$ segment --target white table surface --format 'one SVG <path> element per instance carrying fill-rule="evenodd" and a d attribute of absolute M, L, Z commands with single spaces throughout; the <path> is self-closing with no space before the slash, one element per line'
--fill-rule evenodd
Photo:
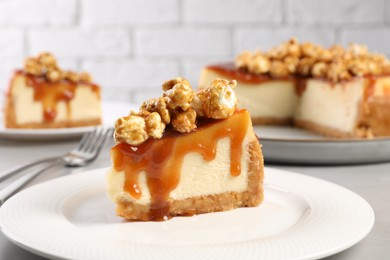
<path fill-rule="evenodd" d="M 324 179 L 341 185 L 355 192 L 364 198 L 370 203 L 374 210 L 376 218 L 374 227 L 370 234 L 358 244 L 347 250 L 331 257 L 327 259 L 390 259 L 390 163 L 384 163 L 382 164 L 359 165 L 343 166 L 300 166 L 278 165 L 268 165 L 276 168 L 283 169 Z M 3 140 L 0 139 L 0 172 L 23 163 L 50 156 L 59 155 L 74 148 L 78 140 L 55 142 L 18 142 Z M 44 176 L 40 176 L 28 186 L 53 178 L 77 171 L 83 171 L 87 169 L 106 167 L 110 165 L 109 151 L 110 143 L 102 152 L 98 159 L 90 165 L 82 168 L 67 169 L 59 168 L 44 173 Z M 11 242 L 0 232 L 0 259 L 45 259 L 18 247 Z M 0 183 L 0 188 L 5 185 Z"/>

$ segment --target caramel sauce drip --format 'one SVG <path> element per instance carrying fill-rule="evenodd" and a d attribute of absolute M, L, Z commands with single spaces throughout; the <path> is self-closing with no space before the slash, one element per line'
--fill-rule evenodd
<path fill-rule="evenodd" d="M 41 102 L 43 109 L 43 117 L 45 122 L 51 122 L 55 120 L 57 113 L 57 105 L 59 101 L 64 101 L 66 105 L 67 117 L 70 120 L 71 114 L 70 101 L 74 98 L 76 89 L 78 84 L 84 84 L 90 86 L 92 91 L 99 95 L 99 87 L 94 84 L 83 82 L 72 82 L 68 80 L 63 80 L 56 82 L 52 82 L 48 81 L 45 77 L 39 77 L 25 73 L 22 71 L 17 71 L 16 74 L 23 75 L 26 79 L 26 86 L 34 88 L 34 101 Z"/>
<path fill-rule="evenodd" d="M 372 97 L 374 95 L 376 82 L 376 78 L 374 77 L 367 77 L 366 80 L 366 82 L 364 90 L 364 101 L 368 101 L 370 97 Z"/>
<path fill-rule="evenodd" d="M 235 114 L 230 118 L 222 120 L 203 120 L 199 125 L 196 131 L 182 135 L 172 131 L 165 133 L 163 139 L 150 139 L 138 146 L 132 146 L 126 143 L 120 143 L 114 146 L 111 150 L 111 154 L 115 171 L 125 171 L 124 190 L 130 194 L 133 198 L 138 199 L 142 197 L 142 192 L 138 183 L 138 177 L 141 172 L 145 172 L 148 187 L 151 197 L 151 204 L 149 214 L 149 220 L 162 220 L 166 217 L 169 217 L 169 198 L 170 192 L 176 188 L 180 180 L 180 175 L 184 158 L 189 153 L 199 153 L 205 161 L 211 161 L 215 159 L 218 140 L 225 137 L 230 137 L 230 173 L 233 177 L 240 175 L 241 171 L 242 144 L 247 132 L 250 121 L 249 113 L 245 110 L 236 110 Z"/>

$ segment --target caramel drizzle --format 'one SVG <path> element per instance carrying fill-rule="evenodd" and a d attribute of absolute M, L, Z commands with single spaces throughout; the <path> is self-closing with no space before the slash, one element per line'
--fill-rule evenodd
<path fill-rule="evenodd" d="M 250 121 L 248 112 L 245 110 L 239 110 L 231 117 L 224 120 L 215 120 L 197 128 L 207 130 L 205 131 L 196 131 L 186 134 L 174 134 L 171 132 L 167 134 L 161 139 L 150 139 L 139 146 L 134 146 L 124 143 L 120 143 L 113 147 L 111 151 L 115 170 L 125 172 L 125 177 L 124 190 L 130 194 L 133 198 L 138 199 L 142 197 L 142 192 L 138 183 L 139 174 L 144 171 L 146 173 L 147 183 L 151 197 L 151 204 L 149 214 L 150 220 L 162 220 L 166 217 L 169 217 L 169 198 L 170 192 L 176 188 L 180 180 L 180 174 L 184 157 L 189 153 L 194 152 L 199 153 L 205 161 L 211 161 L 215 159 L 218 140 L 225 137 L 230 137 L 230 175 L 235 176 L 241 175 L 241 167 L 242 144 L 247 132 L 248 126 Z M 238 115 L 242 113 L 246 113 L 246 115 Z"/>
<path fill-rule="evenodd" d="M 57 106 L 58 102 L 63 101 L 66 103 L 67 119 L 70 120 L 71 116 L 71 112 L 70 101 L 74 98 L 76 89 L 78 84 L 81 83 L 90 86 L 92 90 L 99 96 L 99 86 L 90 83 L 82 82 L 77 83 L 67 80 L 63 80 L 56 82 L 52 82 L 48 81 L 45 77 L 39 77 L 25 73 L 22 71 L 17 71 L 16 74 L 20 74 L 26 77 L 26 85 L 34 89 L 34 101 L 41 102 L 43 109 L 43 117 L 45 122 L 53 122 L 57 115 Z"/>

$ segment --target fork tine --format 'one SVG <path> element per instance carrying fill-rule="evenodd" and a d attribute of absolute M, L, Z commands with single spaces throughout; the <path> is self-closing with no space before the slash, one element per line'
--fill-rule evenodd
<path fill-rule="evenodd" d="M 91 153 L 98 154 L 100 151 L 107 143 L 110 139 L 111 137 L 112 139 L 113 129 L 111 128 L 107 128 L 109 129 L 105 129 L 104 133 L 102 133 L 101 138 L 98 139 L 95 144 L 90 151 Z"/>
<path fill-rule="evenodd" d="M 82 152 L 88 152 L 88 151 L 93 145 L 99 137 L 100 136 L 103 129 L 102 127 L 97 127 L 92 133 L 91 131 L 91 136 L 90 136 L 85 144 L 79 151 Z"/>
<path fill-rule="evenodd" d="M 77 148 L 75 149 L 81 151 L 91 140 L 95 134 L 97 129 L 97 127 L 96 127 L 92 130 L 94 131 L 91 131 L 83 135 L 82 139 L 81 139 Z"/>
<path fill-rule="evenodd" d="M 91 142 L 88 148 L 84 150 L 86 151 L 84 152 L 91 153 L 95 148 L 96 147 L 100 145 L 100 143 L 105 139 L 103 138 L 108 129 L 104 127 L 100 128 L 102 129 L 98 129 L 101 131 L 98 131 L 96 135 Z"/>

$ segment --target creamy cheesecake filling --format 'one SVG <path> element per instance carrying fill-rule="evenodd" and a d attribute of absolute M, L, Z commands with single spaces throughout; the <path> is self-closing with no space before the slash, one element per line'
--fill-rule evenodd
<path fill-rule="evenodd" d="M 65 90 L 66 99 L 56 98 L 56 96 L 41 97 L 41 99 L 37 100 L 36 88 L 30 85 L 24 75 L 20 75 L 16 74 L 12 82 L 13 86 L 10 94 L 13 101 L 15 112 L 16 124 L 41 123 L 48 121 L 54 122 L 86 120 L 95 119 L 99 119 L 101 114 L 100 97 L 93 87 L 87 84 L 80 84 L 74 87 L 73 92 Z M 48 93 L 42 93 L 42 95 L 46 95 Z M 57 86 L 49 86 L 54 88 Z M 49 102 L 46 101 L 50 98 Z"/>
<path fill-rule="evenodd" d="M 352 132 L 356 126 L 360 102 L 364 99 L 365 79 L 358 79 L 351 81 L 339 83 L 330 83 L 327 81 L 312 79 L 314 80 L 307 80 L 305 90 L 301 93 L 299 104 L 296 111 L 295 118 L 297 120 L 302 120 L 312 122 L 319 125 L 323 125 L 333 129 L 345 132 Z"/>
<path fill-rule="evenodd" d="M 248 110 L 239 110 L 231 117 L 221 120 L 203 119 L 196 131 L 185 134 L 176 134 L 170 130 L 162 139 L 150 139 L 138 146 L 133 146 L 126 143 L 119 143 L 111 149 L 111 157 L 113 161 L 113 166 L 108 175 L 108 184 L 109 196 L 114 202 L 123 201 L 131 201 L 139 204 L 150 205 L 150 219 L 158 220 L 168 216 L 170 199 L 178 200 L 200 195 L 209 195 L 232 191 L 244 191 L 248 186 L 248 162 L 250 157 L 247 149 L 250 141 L 257 140 L 254 134 L 250 129 L 251 122 Z"/>
<path fill-rule="evenodd" d="M 189 153 L 184 157 L 180 176 L 180 180 L 176 188 L 170 192 L 170 198 L 176 200 L 180 200 L 197 196 L 204 196 L 226 192 L 234 191 L 239 192 L 244 191 L 248 185 L 248 169 L 249 151 L 245 148 L 253 138 L 248 134 L 242 145 L 243 151 L 241 162 L 241 174 L 238 176 L 232 176 L 230 173 L 230 138 L 226 137 L 218 141 L 215 159 L 211 161 L 204 160 L 200 154 L 195 152 Z M 108 193 L 110 198 L 114 201 L 123 200 L 135 202 L 138 204 L 149 205 L 151 201 L 151 196 L 148 187 L 145 170 L 141 172 L 138 177 L 138 185 L 142 193 L 141 197 L 137 199 L 131 196 L 128 192 L 124 190 L 125 176 L 124 170 L 119 172 L 112 168 L 107 175 L 108 183 Z M 213 169 L 212 173 L 209 169 Z"/>

